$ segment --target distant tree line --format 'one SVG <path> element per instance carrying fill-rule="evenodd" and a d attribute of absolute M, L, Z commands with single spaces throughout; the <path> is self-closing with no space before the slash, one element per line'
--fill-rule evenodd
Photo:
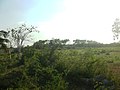
<path fill-rule="evenodd" d="M 113 47 L 120 46 L 120 44 L 119 43 L 115 43 L 105 44 L 90 40 L 81 40 L 79 39 L 73 40 L 73 43 L 69 43 L 70 40 L 68 39 L 61 40 L 59 39 L 54 39 L 50 40 L 40 40 L 34 43 L 32 47 L 36 48 L 37 49 L 44 49 L 45 47 L 49 47 L 51 45 L 57 45 L 55 46 L 59 48 L 57 49 L 73 49 L 84 48 L 88 48 L 93 47 L 91 48 L 100 47 Z"/>

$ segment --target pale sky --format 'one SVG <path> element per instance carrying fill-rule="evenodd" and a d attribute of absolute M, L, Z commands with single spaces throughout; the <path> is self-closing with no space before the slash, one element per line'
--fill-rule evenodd
<path fill-rule="evenodd" d="M 109 43 L 114 42 L 113 38 L 112 29 L 112 25 L 114 22 L 116 18 L 120 18 L 120 0 L 0 0 L 0 12 L 1 10 L 0 17 L 0 28 L 7 28 L 13 26 L 22 22 L 24 22 L 27 24 L 31 24 L 37 26 L 40 32 L 40 33 L 35 35 L 35 40 L 46 39 L 58 38 L 63 39 L 72 39 L 70 40 L 77 39 L 81 39 L 94 40 L 103 43 Z"/>

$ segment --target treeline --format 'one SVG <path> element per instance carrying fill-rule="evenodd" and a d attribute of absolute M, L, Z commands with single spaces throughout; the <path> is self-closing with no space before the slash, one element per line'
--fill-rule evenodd
<path fill-rule="evenodd" d="M 61 39 L 53 39 L 51 40 L 40 40 L 34 43 L 33 46 L 34 48 L 41 49 L 45 47 L 51 45 L 49 44 L 54 44 L 60 46 L 59 49 L 63 48 L 61 49 L 65 48 L 63 49 L 71 49 L 86 48 L 94 48 L 97 47 L 95 48 L 102 47 L 119 47 L 120 45 L 120 43 L 115 43 L 105 44 L 90 40 L 82 40 L 78 39 L 74 40 L 73 41 L 71 44 L 69 39 L 59 40 Z"/>

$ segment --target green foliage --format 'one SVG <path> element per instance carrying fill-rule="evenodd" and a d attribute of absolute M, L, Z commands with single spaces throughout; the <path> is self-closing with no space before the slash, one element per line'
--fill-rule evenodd
<path fill-rule="evenodd" d="M 5 43 L 9 43 L 9 39 L 8 41 L 7 37 L 9 33 L 10 32 L 8 32 L 1 30 L 0 33 L 0 49 L 4 49 L 7 53 L 7 44 Z"/>
<path fill-rule="evenodd" d="M 0 63 L 1 61 L 0 68 L 0 88 L 2 89 L 6 89 L 11 90 L 17 88 L 17 90 L 23 90 L 21 89 L 30 90 L 102 90 L 100 89 L 107 90 L 116 90 L 120 87 L 119 82 L 120 82 L 119 73 L 120 75 L 119 68 L 120 63 L 119 61 L 120 59 L 119 52 L 118 48 L 108 48 L 104 47 L 100 48 L 81 48 L 77 50 L 78 49 L 63 49 L 65 48 L 57 49 L 62 45 L 59 45 L 58 41 L 54 42 L 52 40 L 48 43 L 43 45 L 46 45 L 42 48 L 37 48 L 33 46 L 28 46 L 22 49 L 23 56 L 19 60 L 16 53 L 12 53 L 12 59 L 9 59 L 9 56 L 5 54 L 0 54 Z M 109 52 L 109 55 L 105 54 Z"/>

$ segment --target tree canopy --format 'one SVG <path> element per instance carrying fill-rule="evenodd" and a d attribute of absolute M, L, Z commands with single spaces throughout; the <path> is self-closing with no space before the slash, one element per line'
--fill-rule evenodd
<path fill-rule="evenodd" d="M 7 47 L 7 44 L 5 44 L 9 42 L 9 40 L 7 38 L 7 37 L 9 33 L 10 32 L 7 32 L 3 30 L 1 30 L 0 33 L 0 48 L 5 49 L 6 51 Z"/>

